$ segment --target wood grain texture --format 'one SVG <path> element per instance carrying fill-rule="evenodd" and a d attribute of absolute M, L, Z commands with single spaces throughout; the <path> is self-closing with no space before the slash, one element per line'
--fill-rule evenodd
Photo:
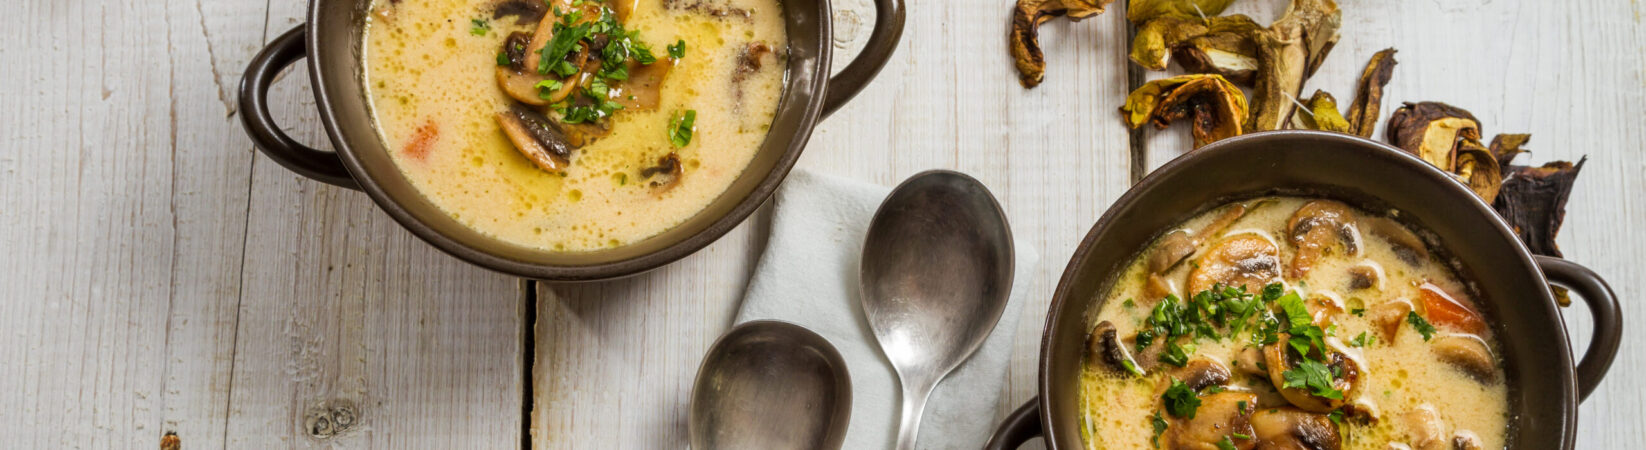
<path fill-rule="evenodd" d="M 227 426 L 227 448 L 305 447 L 348 448 L 518 448 L 521 431 L 523 299 L 517 280 L 472 266 L 436 250 L 400 227 L 363 194 L 303 179 L 258 154 L 252 166 L 250 206 L 232 387 Z M 329 149 L 318 119 L 305 68 L 289 69 L 270 94 L 276 117 L 297 140 Z M 273 37 L 298 24 L 306 4 L 293 1 L 270 4 L 266 37 Z"/>

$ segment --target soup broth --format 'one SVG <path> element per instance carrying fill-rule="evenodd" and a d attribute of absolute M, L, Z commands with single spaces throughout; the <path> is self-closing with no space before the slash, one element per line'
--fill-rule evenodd
<path fill-rule="evenodd" d="M 399 168 L 422 194 L 455 219 L 476 230 L 514 244 L 556 251 L 590 251 L 627 245 L 670 229 L 696 214 L 727 189 L 755 156 L 773 119 L 783 87 L 787 43 L 781 6 L 774 0 L 630 0 L 616 3 L 552 1 L 550 12 L 526 0 L 380 0 L 373 5 L 365 37 L 366 80 L 378 131 Z M 631 81 L 666 63 L 654 105 L 619 108 L 596 124 L 565 125 L 570 114 L 551 105 L 524 106 L 500 84 L 506 39 L 518 33 L 530 36 L 544 20 L 586 25 L 603 12 L 624 16 L 620 23 L 636 47 L 647 47 L 657 62 L 642 67 L 633 53 L 623 75 Z M 553 171 L 527 156 L 503 130 L 500 113 L 529 109 L 555 121 L 557 132 L 570 136 L 576 126 L 598 126 L 607 134 L 575 148 Z M 584 86 L 561 104 L 576 107 L 578 101 L 633 103 L 635 90 L 613 72 L 601 71 L 599 76 L 582 76 Z M 573 49 L 616 45 L 603 36 L 578 42 Z M 559 76 L 534 74 L 535 66 L 521 71 L 559 84 Z M 680 130 L 688 130 L 687 143 L 679 142 Z M 531 21 L 533 6 L 544 18 Z M 541 48 L 528 48 L 523 54 L 535 55 Z M 597 89 L 606 99 L 593 99 Z"/>
<path fill-rule="evenodd" d="M 1288 197 L 1272 197 L 1221 206 L 1183 223 L 1160 238 L 1118 276 L 1089 317 L 1092 328 L 1082 382 L 1083 432 L 1088 448 L 1276 448 L 1417 449 L 1504 448 L 1508 420 L 1507 389 L 1491 326 L 1466 293 L 1473 292 L 1410 230 L 1393 220 L 1328 200 Z"/>

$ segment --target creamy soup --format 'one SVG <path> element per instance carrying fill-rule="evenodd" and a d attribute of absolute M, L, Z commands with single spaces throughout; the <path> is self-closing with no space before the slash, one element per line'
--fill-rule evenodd
<path fill-rule="evenodd" d="M 1491 327 L 1468 293 L 1473 291 L 1411 230 L 1392 219 L 1328 200 L 1274 197 L 1223 205 L 1170 230 L 1122 272 L 1089 318 L 1092 325 L 1081 392 L 1088 448 L 1293 449 L 1463 449 L 1504 448 L 1508 420 L 1506 385 Z"/>
<path fill-rule="evenodd" d="M 781 6 L 774 0 L 444 0 L 378 0 L 373 6 L 365 38 L 366 81 L 378 130 L 396 162 L 415 187 L 452 217 L 479 231 L 522 246 L 572 252 L 619 247 L 653 236 L 685 221 L 723 193 L 754 157 L 773 119 L 782 90 L 787 43 Z"/>

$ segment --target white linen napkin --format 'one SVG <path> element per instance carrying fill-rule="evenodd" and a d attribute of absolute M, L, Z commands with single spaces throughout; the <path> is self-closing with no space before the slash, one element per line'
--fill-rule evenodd
<path fill-rule="evenodd" d="M 848 367 L 853 392 L 851 419 L 843 449 L 894 448 L 899 421 L 901 388 L 889 361 L 885 358 L 864 317 L 859 298 L 859 266 L 862 247 L 870 221 L 890 189 L 883 186 L 796 170 L 775 195 L 774 217 L 768 245 L 760 259 L 735 323 L 772 318 L 801 325 L 828 339 L 841 354 Z M 1035 250 L 1017 235 L 1014 284 L 1009 301 L 997 326 L 978 351 L 940 382 L 929 399 L 918 437 L 918 449 L 979 448 L 989 437 L 1004 382 L 1024 293 L 1039 260 Z"/>

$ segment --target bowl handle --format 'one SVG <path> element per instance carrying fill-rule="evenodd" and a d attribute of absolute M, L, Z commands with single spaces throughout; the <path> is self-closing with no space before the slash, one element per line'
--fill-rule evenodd
<path fill-rule="evenodd" d="M 358 190 L 359 186 L 349 173 L 336 153 L 315 149 L 299 143 L 284 132 L 275 122 L 268 108 L 267 93 L 275 78 L 283 69 L 306 56 L 306 38 L 305 25 L 300 25 L 275 39 L 252 59 L 242 79 L 238 101 L 243 125 L 253 142 L 266 156 L 290 170 L 311 179 L 346 188 Z"/>
<path fill-rule="evenodd" d="M 1040 403 L 1038 398 L 1034 398 L 1010 414 L 982 448 L 986 450 L 1008 450 L 1015 449 L 1033 438 L 1042 436 L 1044 432 L 1040 415 Z"/>
<path fill-rule="evenodd" d="M 899 44 L 905 21 L 905 9 L 903 0 L 875 0 L 876 19 L 866 47 L 837 75 L 830 78 L 820 116 L 827 117 L 844 105 L 867 85 L 887 63 Z M 826 41 L 823 45 L 833 45 Z"/>
<path fill-rule="evenodd" d="M 1589 308 L 1593 318 L 1593 335 L 1588 348 L 1576 369 L 1579 398 L 1580 402 L 1587 398 L 1602 380 L 1614 360 L 1620 345 L 1622 321 L 1619 311 L 1619 304 L 1613 291 L 1600 275 L 1583 266 L 1563 259 L 1539 255 L 1533 257 L 1548 279 L 1553 283 L 1576 291 Z"/>

